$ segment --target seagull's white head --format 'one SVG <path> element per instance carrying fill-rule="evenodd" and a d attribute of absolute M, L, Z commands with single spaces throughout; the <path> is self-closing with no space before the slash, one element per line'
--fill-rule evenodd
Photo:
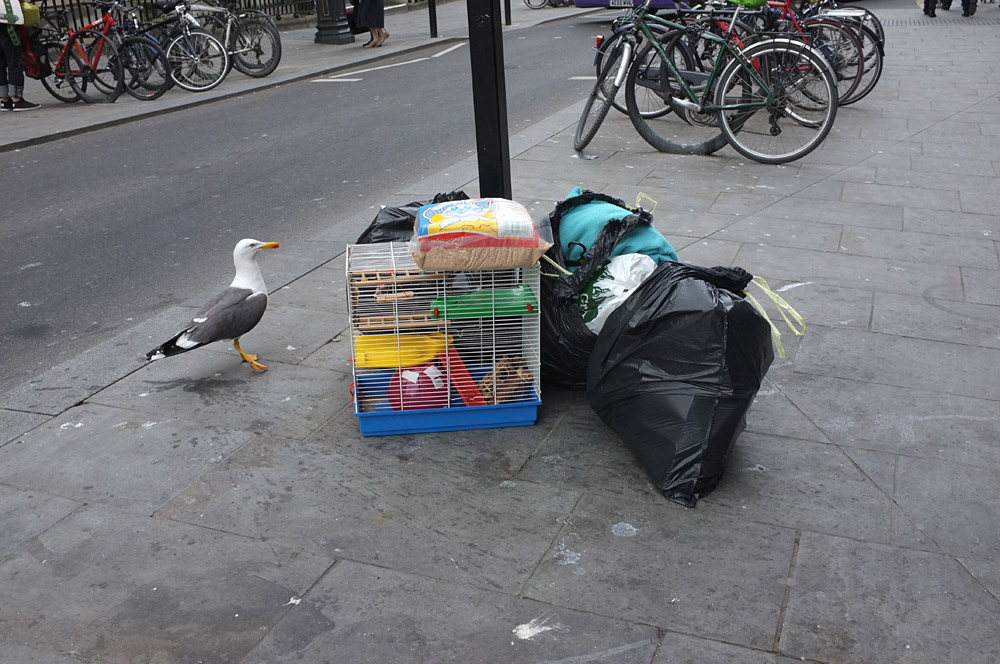
<path fill-rule="evenodd" d="M 248 259 L 253 259 L 260 250 L 278 248 L 281 246 L 276 242 L 263 242 L 250 238 L 239 241 L 234 250 L 234 260 L 238 260 L 238 257 L 242 256 Z"/>
<path fill-rule="evenodd" d="M 263 242 L 252 239 L 242 239 L 236 246 L 233 253 L 234 264 L 236 269 L 236 276 L 231 286 L 250 289 L 254 292 L 266 292 L 261 274 L 255 259 L 258 252 L 267 249 L 279 248 L 281 246 L 276 242 Z"/>

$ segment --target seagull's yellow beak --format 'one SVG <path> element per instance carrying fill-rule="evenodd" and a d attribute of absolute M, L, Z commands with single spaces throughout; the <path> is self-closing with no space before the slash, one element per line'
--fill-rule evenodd
<path fill-rule="evenodd" d="M 280 248 L 280 244 L 276 242 L 266 242 L 261 245 L 260 249 L 269 249 Z"/>

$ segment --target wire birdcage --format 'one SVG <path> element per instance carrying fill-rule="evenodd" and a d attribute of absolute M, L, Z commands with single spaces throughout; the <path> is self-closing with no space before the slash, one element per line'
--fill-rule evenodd
<path fill-rule="evenodd" d="M 415 264 L 406 243 L 384 243 L 347 246 L 347 293 L 351 330 L 355 410 L 364 436 L 497 427 L 534 424 L 540 402 L 540 338 L 539 273 L 538 266 L 496 270 L 424 271 Z"/>

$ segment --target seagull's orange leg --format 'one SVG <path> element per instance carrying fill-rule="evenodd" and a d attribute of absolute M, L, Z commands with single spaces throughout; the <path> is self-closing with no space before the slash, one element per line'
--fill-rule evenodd
<path fill-rule="evenodd" d="M 238 338 L 233 340 L 234 348 L 239 352 L 245 362 L 249 363 L 252 369 L 257 370 L 266 370 L 267 366 L 261 364 L 256 361 L 258 359 L 258 355 L 250 355 L 242 350 L 239 344 Z"/>

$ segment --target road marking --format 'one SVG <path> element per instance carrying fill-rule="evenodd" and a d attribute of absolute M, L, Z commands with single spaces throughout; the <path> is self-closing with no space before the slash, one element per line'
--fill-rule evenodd
<path fill-rule="evenodd" d="M 323 79 L 315 79 L 310 82 L 358 82 L 364 80 L 360 78 L 325 78 Z"/>
<path fill-rule="evenodd" d="M 591 76 L 575 76 L 569 77 L 568 81 L 569 80 L 588 80 L 592 81 L 597 79 L 597 75 L 593 75 Z"/>
<path fill-rule="evenodd" d="M 407 65 L 427 60 L 430 58 L 424 57 L 402 62 L 389 64 L 382 66 L 348 72 L 341 75 L 335 75 L 325 79 L 315 79 L 316 82 L 321 81 L 327 82 L 330 81 L 339 81 L 362 80 L 360 79 L 347 79 L 341 77 L 348 76 L 355 76 L 362 74 L 385 69 Z"/>
<path fill-rule="evenodd" d="M 452 46 L 442 51 L 431 56 L 432 57 L 439 57 L 444 55 L 464 46 L 465 46 L 465 42 L 459 43 Z"/>

